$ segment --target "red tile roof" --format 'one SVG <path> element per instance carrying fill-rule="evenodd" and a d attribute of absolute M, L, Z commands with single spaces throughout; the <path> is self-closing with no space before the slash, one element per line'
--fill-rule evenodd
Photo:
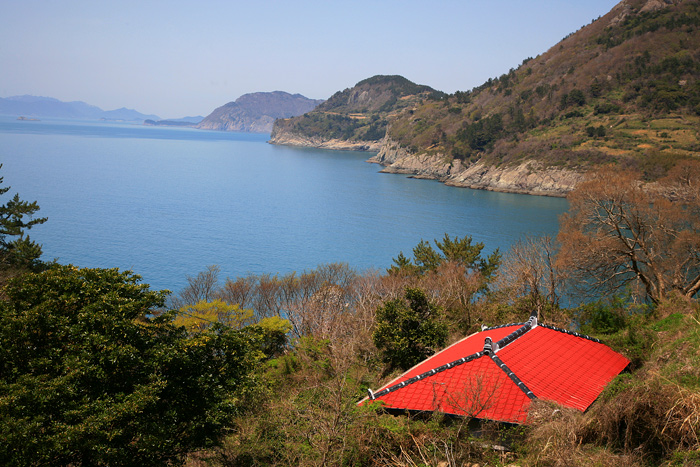
<path fill-rule="evenodd" d="M 402 409 L 414 411 L 434 411 L 513 423 L 525 423 L 530 401 L 535 398 L 550 400 L 565 406 L 584 411 L 591 405 L 607 384 L 629 364 L 629 360 L 598 341 L 589 337 L 556 328 L 538 324 L 532 317 L 529 322 L 488 329 L 474 334 L 454 344 L 424 361 L 377 391 L 370 393 L 370 398 L 382 401 L 387 408 Z"/>

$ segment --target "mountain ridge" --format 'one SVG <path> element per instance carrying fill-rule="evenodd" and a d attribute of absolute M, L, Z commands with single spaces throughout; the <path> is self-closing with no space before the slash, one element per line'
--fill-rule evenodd
<path fill-rule="evenodd" d="M 65 102 L 55 98 L 50 97 L 27 95 L 0 98 L 0 114 L 12 116 L 64 118 L 81 119 L 142 121 L 148 119 L 159 120 L 158 115 L 146 115 L 132 109 L 123 108 L 106 111 L 96 106 L 80 101 Z"/>

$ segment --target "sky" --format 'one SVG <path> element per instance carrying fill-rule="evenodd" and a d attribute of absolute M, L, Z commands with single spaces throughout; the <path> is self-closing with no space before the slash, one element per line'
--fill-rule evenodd
<path fill-rule="evenodd" d="M 204 115 L 246 93 L 278 90 L 322 100 L 373 75 L 398 75 L 447 93 L 473 88 L 520 65 L 524 59 L 542 54 L 569 34 L 608 12 L 619 0 L 359 0 L 353 1 L 321 0 L 274 1 L 204 0 L 97 0 L 0 0 L 0 98 L 26 94 L 56 98 L 65 101 L 83 101 L 107 110 L 125 107 L 165 118 Z"/>

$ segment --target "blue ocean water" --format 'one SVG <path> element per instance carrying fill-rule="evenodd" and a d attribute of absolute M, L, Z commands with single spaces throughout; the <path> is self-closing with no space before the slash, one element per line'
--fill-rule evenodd
<path fill-rule="evenodd" d="M 419 240 L 470 235 L 490 252 L 499 247 L 503 252 L 524 235 L 556 234 L 559 215 L 567 209 L 567 200 L 446 187 L 438 182 L 379 173 L 380 166 L 366 163 L 368 153 L 292 148 L 267 144 L 269 135 L 219 132 L 98 122 L 58 121 L 22 121 L 0 117 L 0 175 L 22 199 L 38 202 L 48 222 L 29 231 L 31 238 L 43 244 L 44 258 L 83 267 L 115 267 L 132 270 L 154 289 L 181 290 L 187 279 L 215 263 L 221 267 L 223 277 L 309 270 L 326 263 L 345 262 L 358 270 L 387 268 L 400 251 L 408 255 Z"/>

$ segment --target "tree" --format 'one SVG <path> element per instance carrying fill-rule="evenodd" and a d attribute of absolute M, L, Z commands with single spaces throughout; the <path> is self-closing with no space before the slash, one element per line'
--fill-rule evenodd
<path fill-rule="evenodd" d="M 39 258 L 42 253 L 40 245 L 30 240 L 29 236 L 25 236 L 25 231 L 30 229 L 34 226 L 46 222 L 47 218 L 31 218 L 40 209 L 36 201 L 32 202 L 22 201 L 16 193 L 13 198 L 0 206 L 0 264 L 2 268 L 18 268 L 26 267 L 33 268 L 39 265 Z M 5 194 L 12 188 L 8 186 L 0 188 L 0 196 Z M 0 184 L 2 184 L 4 177 L 0 177 Z"/>
<path fill-rule="evenodd" d="M 229 304 L 221 300 L 217 299 L 210 301 L 201 300 L 193 305 L 184 305 L 178 311 L 174 323 L 185 327 L 191 332 L 199 332 L 211 329 L 217 324 L 236 329 L 240 329 L 248 325 L 253 323 L 253 309 L 241 309 L 238 304 Z"/>
<path fill-rule="evenodd" d="M 568 95 L 567 102 L 578 106 L 582 106 L 586 104 L 586 99 L 584 94 L 581 90 L 577 89 L 573 89 Z"/>
<path fill-rule="evenodd" d="M 175 308 L 181 308 L 188 305 L 194 305 L 201 301 L 207 302 L 215 298 L 218 288 L 218 278 L 221 268 L 217 265 L 209 265 L 206 271 L 200 272 L 196 277 L 188 276 L 186 277 L 188 285 L 180 292 L 177 297 L 169 297 L 170 305 Z"/>
<path fill-rule="evenodd" d="M 376 325 L 373 335 L 373 341 L 382 354 L 383 361 L 388 364 L 389 369 L 397 368 L 407 370 L 427 357 L 446 344 L 448 333 L 448 328 L 441 318 L 442 310 L 429 302 L 424 292 L 415 288 L 406 288 L 404 296 L 405 300 L 399 299 L 390 300 L 378 308 L 376 314 Z"/>
<path fill-rule="evenodd" d="M 544 313 L 558 308 L 566 277 L 564 273 L 557 268 L 555 262 L 558 246 L 551 237 L 544 236 L 537 238 L 527 237 L 518 241 L 505 256 L 502 267 L 495 282 L 498 290 L 508 296 L 510 300 L 523 299 L 530 312 L 534 308 L 537 312 L 540 320 L 545 318 Z M 547 319 L 552 320 L 554 316 L 547 316 Z"/>
<path fill-rule="evenodd" d="M 481 254 L 485 245 L 480 242 L 473 245 L 471 236 L 451 238 L 446 232 L 442 242 L 433 240 L 439 251 L 435 250 L 429 243 L 423 240 L 413 249 L 414 258 L 413 262 L 401 252 L 397 258 L 393 259 L 394 265 L 387 270 L 391 274 L 423 274 L 427 272 L 437 270 L 440 265 L 446 262 L 454 262 L 463 266 L 470 272 L 478 272 L 488 281 L 494 273 L 500 263 L 500 254 L 497 250 L 486 258 L 482 258 Z"/>
<path fill-rule="evenodd" d="M 558 238 L 562 246 L 557 261 L 559 266 L 571 272 L 576 285 L 586 292 L 604 293 L 626 287 L 632 287 L 653 303 L 658 303 L 673 291 L 689 298 L 694 296 L 700 288 L 700 198 L 696 194 L 700 179 L 700 164 L 688 162 L 681 165 L 655 187 L 643 185 L 634 174 L 608 169 L 592 175 L 589 180 L 579 185 L 569 196 L 570 210 L 562 219 L 562 226 Z M 687 193 L 682 198 L 678 193 Z"/>
<path fill-rule="evenodd" d="M 250 336 L 256 336 L 257 348 L 268 357 L 272 357 L 281 353 L 285 349 L 287 342 L 287 334 L 292 330 L 292 324 L 287 320 L 276 316 L 265 318 L 255 322 L 252 309 L 243 309 L 237 304 L 231 304 L 218 299 L 208 302 L 203 300 L 192 306 L 186 305 L 177 310 L 177 314 L 174 320 L 175 325 L 184 326 L 190 334 L 206 332 L 218 332 L 231 329 L 240 330 L 244 329 Z"/>
<path fill-rule="evenodd" d="M 256 388 L 256 368 L 261 357 L 255 332 L 238 331 L 216 324 L 212 329 L 191 335 L 184 327 L 172 325 L 172 313 L 156 313 L 164 304 L 165 292 L 156 292 L 139 283 L 139 277 L 116 269 L 78 269 L 72 266 L 53 265 L 44 272 L 25 274 L 12 279 L 5 288 L 6 300 L 0 302 L 0 437 L 0 464 L 12 466 L 85 465 L 167 465 L 178 462 L 184 453 L 212 444 L 233 415 L 243 410 Z"/>

